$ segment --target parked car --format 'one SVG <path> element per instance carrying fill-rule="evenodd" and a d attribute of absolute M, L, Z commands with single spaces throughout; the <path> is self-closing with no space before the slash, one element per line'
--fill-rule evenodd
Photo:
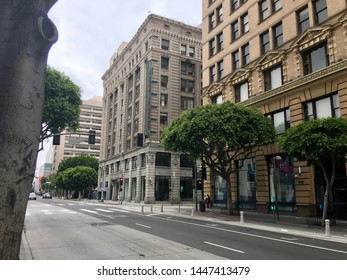
<path fill-rule="evenodd" d="M 45 199 L 52 199 L 52 195 L 50 193 L 46 193 L 44 194 L 43 194 L 42 198 Z"/>
<path fill-rule="evenodd" d="M 29 195 L 29 200 L 36 200 L 36 194 L 33 192 L 32 191 Z"/>

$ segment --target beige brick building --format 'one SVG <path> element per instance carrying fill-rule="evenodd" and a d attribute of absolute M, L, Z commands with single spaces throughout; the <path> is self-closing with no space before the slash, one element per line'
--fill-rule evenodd
<path fill-rule="evenodd" d="M 57 172 L 59 165 L 62 160 L 70 157 L 79 156 L 83 154 L 88 155 L 95 157 L 99 160 L 100 146 L 101 123 L 102 121 L 102 96 L 95 96 L 91 98 L 86 100 L 82 100 L 81 111 L 80 109 L 79 125 L 78 134 L 71 134 L 64 132 L 60 137 L 60 145 L 53 146 L 52 153 L 52 166 L 53 174 Z M 88 138 L 89 130 L 96 130 L 96 144 L 88 144 Z"/>
<path fill-rule="evenodd" d="M 347 24 L 346 1 L 309 0 L 203 0 L 203 104 L 229 101 L 259 108 L 265 115 L 273 120 L 278 135 L 282 134 L 289 126 L 314 118 L 347 116 Z M 246 160 L 244 167 L 239 168 L 233 179 L 233 195 L 235 205 L 242 209 L 252 209 L 264 212 L 274 210 L 275 194 L 273 178 L 275 160 L 279 162 L 280 174 L 280 187 L 278 191 L 279 210 L 302 215 L 316 214 L 320 212 L 324 187 L 322 175 L 317 168 L 289 157 L 274 144 L 264 147 L 251 158 Z M 347 186 L 345 161 L 339 163 L 337 179 L 333 189 L 331 210 L 341 217 L 347 215 Z M 211 173 L 208 181 L 204 182 L 216 203 L 222 207 L 226 202 L 222 199 L 225 188 L 224 181 Z"/>
<path fill-rule="evenodd" d="M 111 58 L 109 68 L 102 77 L 104 86 L 103 107 L 103 120 L 98 189 L 99 198 L 150 203 L 157 201 L 169 201 L 176 202 L 186 199 L 191 200 L 193 195 L 192 188 L 192 172 L 188 161 L 177 154 L 165 153 L 160 146 L 160 138 L 162 130 L 177 116 L 183 111 L 201 104 L 201 57 L 202 53 L 201 38 L 201 28 L 192 26 L 170 19 L 150 14 L 140 27 L 129 43 L 122 43 L 117 51 Z"/>

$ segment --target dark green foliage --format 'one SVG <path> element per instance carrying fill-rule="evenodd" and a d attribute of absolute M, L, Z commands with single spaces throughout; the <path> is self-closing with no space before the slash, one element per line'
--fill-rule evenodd
<path fill-rule="evenodd" d="M 80 88 L 71 81 L 70 78 L 52 67 L 47 66 L 46 70 L 45 87 L 45 99 L 43 111 L 42 129 L 40 138 L 41 142 L 53 134 L 59 133 L 64 130 L 75 131 L 79 126 L 80 107 L 82 103 L 81 98 Z"/>
<path fill-rule="evenodd" d="M 58 173 L 59 173 L 70 168 L 81 166 L 87 166 L 94 169 L 96 172 L 98 169 L 98 165 L 99 165 L 98 161 L 99 160 L 94 157 L 87 155 L 82 155 L 80 156 L 72 157 L 65 159 L 61 161 L 58 167 Z"/>

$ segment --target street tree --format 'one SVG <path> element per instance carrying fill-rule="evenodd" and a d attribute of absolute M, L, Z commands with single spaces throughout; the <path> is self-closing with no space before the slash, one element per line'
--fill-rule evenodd
<path fill-rule="evenodd" d="M 93 168 L 96 172 L 98 169 L 98 167 L 99 163 L 97 158 L 85 154 L 81 154 L 83 155 L 67 158 L 61 161 L 58 167 L 58 172 L 56 173 L 59 173 L 65 170 L 73 167 L 82 166 L 87 166 Z"/>
<path fill-rule="evenodd" d="M 45 72 L 48 54 L 51 47 L 58 39 L 57 29 L 47 15 L 51 7 L 55 4 L 56 0 L 0 0 L 0 96 L 0 185 L 0 259 L 19 259 L 21 239 L 29 193 L 31 190 L 36 164 L 42 120 L 44 99 L 45 94 L 44 87 Z"/>
<path fill-rule="evenodd" d="M 68 77 L 63 73 L 47 65 L 46 71 L 45 84 L 45 100 L 43 110 L 43 116 L 41 133 L 40 138 L 40 144 L 41 142 L 40 150 L 43 150 L 43 141 L 55 134 L 58 134 L 65 130 L 74 131 L 78 129 L 79 125 L 80 108 L 82 103 L 81 98 L 81 89 Z"/>
<path fill-rule="evenodd" d="M 263 116 L 261 112 L 253 108 L 227 102 L 220 104 L 212 104 L 195 108 L 184 112 L 173 121 L 170 126 L 164 129 L 161 139 L 161 143 L 166 150 L 171 151 L 186 153 L 193 159 L 201 158 L 202 162 L 210 168 L 212 172 L 219 175 L 226 181 L 227 191 L 227 203 L 229 215 L 233 213 L 231 185 L 231 174 L 235 171 L 232 167 L 234 161 L 239 160 L 241 164 L 246 159 L 256 152 L 260 145 L 274 141 L 275 133 L 274 127 L 270 119 Z"/>
<path fill-rule="evenodd" d="M 94 168 L 87 166 L 75 166 L 77 167 L 72 167 L 65 170 L 59 173 L 58 176 L 62 176 L 63 188 L 70 191 L 78 191 L 78 193 L 84 192 L 88 189 L 95 187 L 97 184 L 98 175 L 96 170 Z"/>
<path fill-rule="evenodd" d="M 323 227 L 327 216 L 329 205 L 329 196 L 335 181 L 336 173 L 336 167 L 338 159 L 344 158 L 347 152 L 347 120 L 344 118 L 325 118 L 306 121 L 287 130 L 281 137 L 279 141 L 279 146 L 290 155 L 300 160 L 305 161 L 310 165 L 313 164 L 317 165 L 322 171 L 325 181 L 325 189 L 323 203 L 323 210 L 321 224 Z M 327 167 L 326 162 L 330 162 L 331 166 Z M 328 170 L 331 170 L 331 175 L 328 174 Z"/>

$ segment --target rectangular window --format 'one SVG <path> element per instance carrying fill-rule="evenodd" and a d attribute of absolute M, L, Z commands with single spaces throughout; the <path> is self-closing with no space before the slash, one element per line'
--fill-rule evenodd
<path fill-rule="evenodd" d="M 161 93 L 160 98 L 160 106 L 163 107 L 167 107 L 168 103 L 168 95 L 166 94 Z"/>
<path fill-rule="evenodd" d="M 158 166 L 171 166 L 171 155 L 170 153 L 158 152 L 156 154 L 156 160 L 155 165 Z"/>
<path fill-rule="evenodd" d="M 304 75 L 311 73 L 326 67 L 329 65 L 329 61 L 327 52 L 327 48 L 326 43 L 324 43 L 310 49 L 302 54 L 303 64 Z"/>
<path fill-rule="evenodd" d="M 242 16 L 241 17 L 241 33 L 244 34 L 248 32 L 249 30 L 249 20 L 248 13 L 247 13 Z"/>
<path fill-rule="evenodd" d="M 169 50 L 170 41 L 165 39 L 162 39 L 161 44 L 161 48 L 165 50 Z"/>
<path fill-rule="evenodd" d="M 283 29 L 282 22 L 273 27 L 273 37 L 274 47 L 277 47 L 283 44 Z"/>
<path fill-rule="evenodd" d="M 245 65 L 249 63 L 250 61 L 249 45 L 250 44 L 247 44 L 241 47 L 242 57 L 242 64 Z"/>
<path fill-rule="evenodd" d="M 216 52 L 215 39 L 213 39 L 209 41 L 210 52 L 210 56 L 212 56 L 216 54 Z"/>
<path fill-rule="evenodd" d="M 339 117 L 341 116 L 340 111 L 340 107 L 338 94 L 333 94 L 333 95 L 309 102 L 305 104 L 305 108 L 306 118 L 308 120 L 314 119 L 318 119 L 332 117 Z"/>
<path fill-rule="evenodd" d="M 266 19 L 269 15 L 268 5 L 268 1 L 267 0 L 263 0 L 259 2 L 259 17 L 260 21 L 262 21 Z"/>
<path fill-rule="evenodd" d="M 161 67 L 162 69 L 166 69 L 167 70 L 169 66 L 169 58 L 167 57 L 161 57 Z"/>
<path fill-rule="evenodd" d="M 327 7 L 326 0 L 315 0 L 317 1 L 313 1 L 314 10 L 315 16 L 315 23 L 318 24 L 322 23 L 324 21 L 328 18 Z"/>
<path fill-rule="evenodd" d="M 218 62 L 217 65 L 218 76 L 218 80 L 224 77 L 224 64 L 223 60 L 222 60 Z"/>
<path fill-rule="evenodd" d="M 272 12 L 275 12 L 282 8 L 282 5 L 281 0 L 272 0 Z"/>
<path fill-rule="evenodd" d="M 248 99 L 249 97 L 248 81 L 243 83 L 239 84 L 235 86 L 235 93 L 236 103 L 242 102 Z"/>
<path fill-rule="evenodd" d="M 238 39 L 240 35 L 239 32 L 238 21 L 236 21 L 231 24 L 232 38 L 233 40 L 237 40 Z"/>
<path fill-rule="evenodd" d="M 194 108 L 194 99 L 192 98 L 185 97 L 181 97 L 181 110 L 185 110 Z"/>
<path fill-rule="evenodd" d="M 181 79 L 181 91 L 185 92 L 189 92 L 194 93 L 194 80 L 191 80 Z"/>
<path fill-rule="evenodd" d="M 185 45 L 181 45 L 180 47 L 180 51 L 181 55 L 186 55 L 187 53 L 187 46 Z"/>
<path fill-rule="evenodd" d="M 272 120 L 277 134 L 283 134 L 289 127 L 290 129 L 290 113 L 289 109 L 287 109 L 279 112 L 273 113 L 272 114 L 268 116 L 271 117 Z"/>
<path fill-rule="evenodd" d="M 194 57 L 195 55 L 195 48 L 193 47 L 189 47 L 188 55 L 191 57 Z"/>
<path fill-rule="evenodd" d="M 260 35 L 261 47 L 261 53 L 263 54 L 270 50 L 270 42 L 269 37 L 269 33 L 268 31 Z"/>
<path fill-rule="evenodd" d="M 265 71 L 264 72 L 264 85 L 265 91 L 267 91 L 278 87 L 282 85 L 282 69 L 281 65 L 280 65 Z"/>
<path fill-rule="evenodd" d="M 217 24 L 221 23 L 222 21 L 223 23 L 223 16 L 222 5 L 216 8 L 217 20 Z"/>
<path fill-rule="evenodd" d="M 238 0 L 231 0 L 231 10 L 232 12 L 236 10 L 238 7 L 238 3 L 239 5 Z"/>
<path fill-rule="evenodd" d="M 181 74 L 192 76 L 196 75 L 195 74 L 195 64 L 183 61 L 181 61 Z"/>
<path fill-rule="evenodd" d="M 216 82 L 216 68 L 217 67 L 214 66 L 210 67 L 209 71 L 210 73 L 210 83 Z"/>
<path fill-rule="evenodd" d="M 160 115 L 160 124 L 167 125 L 168 123 L 168 113 L 161 112 Z"/>
<path fill-rule="evenodd" d="M 222 94 L 218 94 L 212 97 L 211 98 L 212 103 L 215 104 L 219 104 L 223 103 L 223 99 Z"/>
<path fill-rule="evenodd" d="M 161 86 L 167 88 L 168 86 L 168 76 L 166 76 L 162 75 L 161 78 Z"/>
<path fill-rule="evenodd" d="M 223 48 L 223 33 L 220 33 L 216 36 L 217 40 L 217 50 L 218 52 L 222 50 L 223 50 L 224 46 Z"/>
<path fill-rule="evenodd" d="M 308 8 L 306 5 L 306 7 L 297 12 L 297 18 L 298 28 L 298 32 L 299 34 L 302 33 L 307 30 L 310 26 L 309 19 L 309 15 Z"/>
<path fill-rule="evenodd" d="M 232 53 L 232 62 L 233 70 L 235 70 L 239 68 L 240 68 L 240 55 L 238 50 Z"/>
<path fill-rule="evenodd" d="M 213 13 L 209 15 L 209 28 L 210 30 L 214 29 L 216 25 L 215 14 Z"/>

